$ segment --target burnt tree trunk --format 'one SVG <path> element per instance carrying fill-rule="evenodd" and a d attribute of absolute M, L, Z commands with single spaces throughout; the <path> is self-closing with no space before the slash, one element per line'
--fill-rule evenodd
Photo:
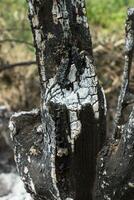
<path fill-rule="evenodd" d="M 12 117 L 10 126 L 13 131 L 13 139 L 15 147 L 16 162 L 21 176 L 25 184 L 27 189 L 32 195 L 34 199 L 60 200 L 61 199 L 92 200 L 92 194 L 96 172 L 95 168 L 96 164 L 96 156 L 102 146 L 105 139 L 106 131 L 106 111 L 105 98 L 102 90 L 98 82 L 93 61 L 92 47 L 88 24 L 85 14 L 85 4 L 84 0 L 79 1 L 63 0 L 46 0 L 42 1 L 34 0 L 28 0 L 29 10 L 29 17 L 33 33 L 41 84 L 41 106 L 40 111 L 35 111 L 28 113 L 17 114 Z"/>
<path fill-rule="evenodd" d="M 98 161 L 97 178 L 96 177 L 96 163 L 97 156 L 104 144 L 106 136 L 106 105 L 105 96 L 96 76 L 92 50 L 92 46 L 86 14 L 85 7 L 85 0 L 28 0 L 29 10 L 29 17 L 33 34 L 41 86 L 41 104 L 40 108 L 29 112 L 23 112 L 14 114 L 10 121 L 11 135 L 14 147 L 15 158 L 18 170 L 27 190 L 35 200 L 78 200 L 111 199 L 101 186 L 103 179 L 101 156 Z M 133 129 L 129 121 L 126 126 L 131 126 L 129 130 Z M 133 111 L 129 118 L 133 120 Z M 126 134 L 126 128 L 125 126 L 123 134 Z M 110 147 L 106 144 L 106 151 Z M 131 16 L 133 16 L 133 10 L 131 10 Z M 105 151 L 104 149 L 100 155 Z M 101 173 L 102 179 L 100 177 Z"/>

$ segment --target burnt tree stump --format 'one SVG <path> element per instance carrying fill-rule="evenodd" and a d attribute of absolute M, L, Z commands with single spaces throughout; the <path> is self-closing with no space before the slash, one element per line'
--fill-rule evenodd
<path fill-rule="evenodd" d="M 19 173 L 25 184 L 27 190 L 35 200 L 99 200 L 104 199 L 108 200 L 117 199 L 126 200 L 125 186 L 126 182 L 121 182 L 121 174 L 126 173 L 125 181 L 128 176 L 132 178 L 132 170 L 133 164 L 130 166 L 131 170 L 131 174 L 127 173 L 129 162 L 128 156 L 131 160 L 130 152 L 126 152 L 125 157 L 122 158 L 123 153 L 126 143 L 125 139 L 128 131 L 132 136 L 133 130 L 133 109 L 127 123 L 121 127 L 122 135 L 118 140 L 120 144 L 119 148 L 113 148 L 115 150 L 109 159 L 109 153 L 117 141 L 117 134 L 104 146 L 106 135 L 106 102 L 104 93 L 97 78 L 92 51 L 92 43 L 87 20 L 84 0 L 28 0 L 29 10 L 29 18 L 33 35 L 39 72 L 41 87 L 41 108 L 28 112 L 15 113 L 11 118 L 10 123 L 11 136 L 14 146 L 15 158 Z M 133 37 L 133 26 L 134 10 L 130 9 L 128 13 L 128 19 L 130 27 L 128 31 L 127 44 L 128 50 L 127 55 L 129 60 L 129 47 L 134 45 L 129 42 Z M 117 131 L 121 109 L 118 104 L 116 125 L 115 132 Z M 115 190 L 117 186 L 121 186 L 124 187 L 119 190 L 123 195 L 121 196 L 117 190 L 112 191 L 112 186 Z M 127 143 L 129 145 L 134 142 L 128 138 Z M 120 162 L 122 164 L 119 169 L 115 170 Z M 115 158 L 119 158 L 112 167 Z M 97 164 L 97 154 L 101 152 L 99 156 Z M 107 172 L 104 171 L 108 164 L 108 168 Z M 131 178 L 129 184 L 132 186 Z M 113 177 L 117 172 L 117 177 Z M 106 178 L 110 182 L 105 182 Z M 106 173 L 110 173 L 107 177 Z"/>

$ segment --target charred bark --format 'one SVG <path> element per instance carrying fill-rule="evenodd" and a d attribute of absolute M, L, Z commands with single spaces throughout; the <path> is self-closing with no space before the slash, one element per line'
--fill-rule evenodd
<path fill-rule="evenodd" d="M 30 112 L 23 112 L 13 115 L 10 121 L 11 136 L 14 146 L 14 151 L 18 170 L 27 190 L 35 200 L 129 200 L 134 199 L 134 174 L 133 170 L 134 166 L 133 158 L 134 154 L 134 121 L 133 92 L 130 82 L 130 72 L 132 64 L 132 59 L 134 51 L 134 9 L 129 9 L 126 27 L 125 64 L 124 70 L 123 81 L 118 102 L 115 125 L 112 138 L 107 141 L 103 147 L 106 135 L 106 105 L 104 93 L 100 86 L 97 78 L 93 59 L 92 46 L 87 19 L 85 15 L 85 4 L 84 0 L 28 0 L 29 10 L 29 17 L 34 38 L 41 85 L 41 105 L 39 110 L 34 110 Z M 124 119 L 123 114 L 130 105 L 132 106 L 128 114 L 128 117 Z M 98 162 L 95 160 L 99 152 Z"/>
<path fill-rule="evenodd" d="M 96 74 L 93 59 L 91 39 L 85 11 L 85 4 L 84 0 L 48 0 L 39 1 L 37 0 L 28 0 L 29 10 L 29 17 L 31 24 L 34 40 L 41 84 L 41 106 L 40 111 L 24 112 L 12 116 L 10 123 L 10 128 L 12 131 L 12 138 L 14 145 L 14 151 L 19 172 L 25 184 L 27 191 L 37 200 L 93 200 L 93 192 L 96 170 L 96 158 L 99 151 L 102 147 L 105 140 L 106 132 L 106 106 L 105 97 L 102 89 L 99 84 Z"/>
<path fill-rule="evenodd" d="M 134 139 L 134 106 L 133 108 L 134 97 L 133 92 L 131 86 L 131 77 L 132 59 L 134 52 L 134 8 L 130 8 L 132 9 L 128 9 L 128 18 L 126 22 L 126 34 L 125 57 L 125 64 L 124 69 L 123 80 L 120 94 L 118 102 L 116 118 L 115 123 L 115 127 L 112 139 L 110 139 L 102 150 L 100 154 L 98 160 L 97 171 L 96 186 L 95 191 L 96 200 L 133 200 L 134 198 Z M 128 112 L 127 118 L 124 118 L 124 112 L 126 113 Z"/>

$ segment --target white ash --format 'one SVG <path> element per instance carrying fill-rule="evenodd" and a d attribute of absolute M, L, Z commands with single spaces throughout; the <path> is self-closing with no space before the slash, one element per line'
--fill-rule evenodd
<path fill-rule="evenodd" d="M 66 155 L 67 157 L 68 153 L 68 149 L 66 148 L 57 148 L 57 156 L 59 157 L 63 157 L 61 156 Z"/>
<path fill-rule="evenodd" d="M 104 195 L 104 199 L 107 200 L 111 200 L 111 199 L 108 195 Z"/>
<path fill-rule="evenodd" d="M 28 169 L 25 165 L 24 169 L 24 173 L 27 174 L 28 173 Z"/>
<path fill-rule="evenodd" d="M 6 173 L 8 174 L 3 173 L 1 174 L 0 175 L 0 200 L 33 200 L 30 195 L 30 194 L 27 193 L 24 187 L 24 185 L 22 181 L 18 175 L 14 173 Z"/>
<path fill-rule="evenodd" d="M 9 122 L 9 126 L 7 127 L 9 127 L 11 140 L 13 140 L 13 137 L 16 133 L 16 126 L 14 121 L 10 120 Z"/>
<path fill-rule="evenodd" d="M 130 182 L 128 184 L 129 187 L 134 188 L 134 183 Z"/>
<path fill-rule="evenodd" d="M 71 111 L 69 112 L 70 118 L 70 123 L 71 133 L 71 137 L 70 141 L 72 146 L 72 150 L 74 153 L 74 149 L 75 141 L 79 135 L 81 131 L 81 123 L 78 119 L 77 114 L 77 112 Z"/>

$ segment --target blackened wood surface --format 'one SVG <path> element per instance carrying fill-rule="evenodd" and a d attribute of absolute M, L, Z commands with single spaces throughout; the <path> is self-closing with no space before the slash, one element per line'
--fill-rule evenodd
<path fill-rule="evenodd" d="M 125 57 L 125 63 L 123 76 L 123 80 L 120 94 L 118 102 L 116 120 L 114 133 L 112 139 L 110 139 L 102 150 L 99 156 L 97 166 L 97 173 L 95 189 L 94 196 L 95 194 L 94 200 L 133 200 L 134 198 L 134 109 L 133 104 L 134 100 L 134 96 L 131 90 L 130 83 L 130 76 L 132 68 L 132 61 L 134 50 L 134 8 L 130 8 L 128 11 L 128 17 L 126 23 L 126 34 Z M 123 120 L 123 112 L 127 112 L 126 108 L 131 105 L 129 110 L 127 119 Z"/>
<path fill-rule="evenodd" d="M 88 26 L 85 8 L 85 0 L 28 0 L 29 10 L 29 17 L 31 24 L 39 69 L 39 74 L 41 82 L 41 112 L 39 121 L 37 112 L 22 113 L 18 116 L 14 115 L 11 121 L 11 126 L 15 152 L 17 156 L 16 162 L 21 176 L 22 176 L 28 192 L 31 193 L 34 199 L 55 200 L 92 200 L 96 170 L 96 158 L 99 151 L 102 147 L 105 140 L 106 132 L 106 103 L 103 91 L 99 84 L 96 74 L 93 60 L 91 39 Z M 31 150 L 31 145 L 35 143 L 38 137 L 37 125 L 42 127 L 41 135 L 42 141 L 37 143 L 37 150 L 35 146 Z M 35 153 L 35 156 L 29 156 L 29 151 Z M 15 126 L 15 134 L 12 126 Z"/>

